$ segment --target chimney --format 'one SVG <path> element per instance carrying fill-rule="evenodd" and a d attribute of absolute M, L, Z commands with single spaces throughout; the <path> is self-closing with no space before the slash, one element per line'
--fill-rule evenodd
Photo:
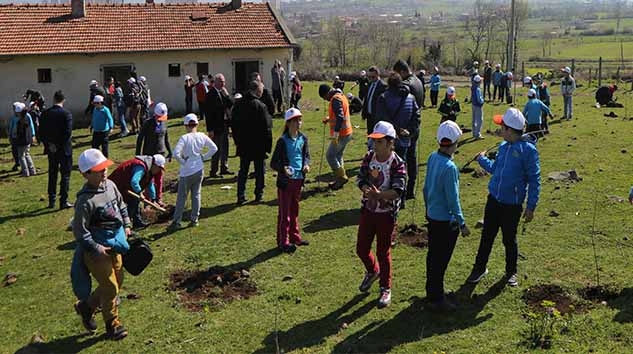
<path fill-rule="evenodd" d="M 85 17 L 86 12 L 85 7 L 85 0 L 71 0 L 72 13 L 71 14 L 73 18 L 81 18 Z"/>
<path fill-rule="evenodd" d="M 235 11 L 236 10 L 240 8 L 241 8 L 242 2 L 241 0 L 231 0 L 232 7 Z"/>
<path fill-rule="evenodd" d="M 154 4 L 154 0 L 146 0 L 146 4 Z"/>

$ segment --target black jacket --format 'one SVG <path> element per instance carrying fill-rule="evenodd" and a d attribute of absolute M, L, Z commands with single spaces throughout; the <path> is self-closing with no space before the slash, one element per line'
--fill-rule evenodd
<path fill-rule="evenodd" d="M 371 111 L 375 116 L 376 112 L 376 106 L 378 99 L 382 93 L 386 92 L 387 86 L 383 81 L 379 79 L 376 84 L 374 91 L 371 90 L 372 82 L 369 84 L 367 96 L 363 103 L 363 107 L 362 109 L 361 116 L 363 120 L 367 120 L 367 130 L 369 135 L 373 130 L 373 128 L 376 122 L 374 121 L 373 116 L 369 114 L 368 109 L 371 100 Z M 371 93 L 372 97 L 368 97 Z"/>
<path fill-rule="evenodd" d="M 162 122 L 158 122 L 155 118 L 150 118 L 144 122 L 138 134 L 136 146 L 136 155 L 147 155 L 162 154 L 171 157 L 172 154 L 168 136 L 168 126 L 166 121 Z"/>
<path fill-rule="evenodd" d="M 266 105 L 251 93 L 246 93 L 244 97 L 235 104 L 232 115 L 232 122 L 233 136 L 237 149 L 237 156 L 251 160 L 265 159 L 272 148 L 272 120 L 271 116 L 268 112 Z"/>
<path fill-rule="evenodd" d="M 223 92 L 219 92 L 214 86 L 210 86 L 207 94 L 206 95 L 206 101 L 207 131 L 216 133 L 217 134 L 223 134 L 225 131 L 225 127 L 227 123 L 225 120 L 226 110 L 230 109 L 233 105 L 233 101 L 229 95 Z"/>
<path fill-rule="evenodd" d="M 402 83 L 408 86 L 410 92 L 414 97 L 418 107 L 422 107 L 422 105 L 424 94 L 424 88 L 421 81 L 414 75 L 410 74 L 407 78 L 403 78 Z"/>
<path fill-rule="evenodd" d="M 107 102 L 105 102 L 108 98 L 108 96 L 105 91 L 103 87 L 99 86 L 90 89 L 90 95 L 88 105 L 85 110 L 85 114 L 90 117 L 92 116 L 92 112 L 94 109 L 93 100 L 96 95 L 100 95 L 100 96 L 104 97 L 104 101 L 104 105 L 107 105 Z"/>
<path fill-rule="evenodd" d="M 264 87 L 263 93 L 261 98 L 260 96 L 260 101 L 264 103 L 266 106 L 268 111 L 271 116 L 274 115 L 275 111 L 275 106 L 272 95 L 268 89 Z"/>
<path fill-rule="evenodd" d="M 62 150 L 65 156 L 72 156 L 72 129 L 73 125 L 72 114 L 60 106 L 54 105 L 43 112 L 42 116 L 40 119 L 40 133 L 42 141 L 46 144 L 55 146 L 55 150 L 61 152 Z"/>

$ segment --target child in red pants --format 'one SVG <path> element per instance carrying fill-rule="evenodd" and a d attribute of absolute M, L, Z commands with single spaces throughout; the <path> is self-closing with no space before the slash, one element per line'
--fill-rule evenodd
<path fill-rule="evenodd" d="M 391 278 L 392 278 L 390 249 L 391 245 L 391 235 L 395 226 L 396 216 L 400 207 L 401 196 L 406 189 L 406 182 L 407 172 L 405 163 L 393 150 L 396 133 L 392 124 L 381 120 L 375 125 L 372 133 L 368 137 L 373 140 L 373 149 L 368 152 L 362 161 L 358 177 L 358 187 L 363 191 L 361 212 L 356 247 L 357 254 L 365 266 L 366 274 L 359 288 L 362 293 L 368 291 L 375 280 L 380 278 L 380 297 L 378 301 L 378 307 L 385 307 L 391 304 Z M 378 263 L 371 251 L 371 245 L 375 236 L 377 237 L 377 253 Z"/>
<path fill-rule="evenodd" d="M 290 253 L 295 251 L 297 246 L 305 246 L 310 244 L 300 236 L 298 216 L 301 191 L 306 173 L 310 171 L 310 156 L 307 137 L 299 131 L 302 123 L 302 114 L 297 108 L 291 108 L 285 114 L 285 126 L 283 134 L 278 140 L 271 159 L 271 168 L 277 172 L 278 201 L 279 205 L 277 235 L 277 245 L 283 252 Z"/>

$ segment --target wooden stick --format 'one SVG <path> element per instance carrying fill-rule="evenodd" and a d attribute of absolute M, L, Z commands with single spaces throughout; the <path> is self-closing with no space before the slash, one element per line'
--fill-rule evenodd
<path fill-rule="evenodd" d="M 152 207 L 162 212 L 166 212 L 168 211 L 156 203 L 153 202 L 148 200 L 142 195 L 137 194 L 134 192 L 130 190 L 128 190 L 127 193 L 132 196 L 146 203 Z"/>

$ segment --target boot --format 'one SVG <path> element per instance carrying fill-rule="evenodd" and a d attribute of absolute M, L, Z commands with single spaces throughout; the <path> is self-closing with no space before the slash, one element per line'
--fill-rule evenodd
<path fill-rule="evenodd" d="M 349 179 L 344 168 L 345 167 L 340 167 L 334 171 L 335 175 L 335 181 L 330 183 L 329 186 L 331 189 L 336 190 L 341 188 L 347 183 Z"/>

